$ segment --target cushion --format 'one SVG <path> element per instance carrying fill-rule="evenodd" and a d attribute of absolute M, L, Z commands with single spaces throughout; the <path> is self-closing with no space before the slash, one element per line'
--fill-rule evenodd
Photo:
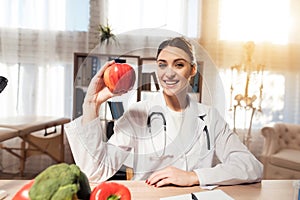
<path fill-rule="evenodd" d="M 287 168 L 295 170 L 300 171 L 300 150 L 292 149 L 282 149 L 277 153 L 271 156 L 270 159 L 270 163 L 277 166 L 285 168 Z"/>
<path fill-rule="evenodd" d="M 278 123 L 276 126 L 276 130 L 278 131 L 279 135 L 279 139 L 278 144 L 281 148 L 296 149 L 300 150 L 300 126 L 297 124 Z"/>

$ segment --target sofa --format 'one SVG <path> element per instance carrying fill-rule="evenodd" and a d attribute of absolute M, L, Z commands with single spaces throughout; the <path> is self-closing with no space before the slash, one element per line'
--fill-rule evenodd
<path fill-rule="evenodd" d="M 260 159 L 264 166 L 264 179 L 300 179 L 300 124 L 292 124 L 279 122 L 264 126 L 261 131 L 261 132 L 264 137 L 264 144 L 262 152 Z"/>

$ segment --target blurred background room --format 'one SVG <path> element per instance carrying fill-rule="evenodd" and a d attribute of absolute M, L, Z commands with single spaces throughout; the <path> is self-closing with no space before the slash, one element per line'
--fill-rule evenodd
<path fill-rule="evenodd" d="M 300 178 L 300 40 L 300 2 L 296 0 L 218 0 L 214 1 L 208 0 L 0 0 L 0 76 L 7 78 L 7 85 L 0 94 L 0 127 L 6 128 L 6 122 L 11 123 L 14 117 L 50 116 L 56 119 L 67 119 L 71 120 L 80 115 L 80 106 L 84 96 L 84 88 L 90 81 L 92 74 L 84 74 L 83 66 L 92 67 L 93 63 L 84 60 L 78 61 L 80 54 L 85 58 L 92 54 L 119 55 L 127 54 L 140 56 L 145 65 L 153 65 L 153 49 L 163 38 L 175 35 L 183 35 L 194 41 L 198 48 L 201 71 L 201 87 L 194 96 L 203 103 L 216 105 L 231 127 L 245 144 L 266 166 L 273 165 L 271 172 L 265 172 L 265 178 Z M 1 142 L 0 159 L 0 178 L 30 178 L 51 164 L 63 161 L 69 163 L 73 162 L 67 139 L 63 135 L 63 159 L 56 160 L 46 154 L 30 154 L 28 138 L 19 138 L 17 134 L 13 137 L 3 138 Z M 109 26 L 117 41 L 111 39 L 110 43 L 100 43 L 99 26 Z M 43 134 L 39 137 L 42 142 L 44 132 L 64 129 L 55 123 L 50 131 L 47 127 L 30 134 Z M 276 148 L 268 150 L 271 143 L 266 138 L 272 137 L 267 133 L 263 134 L 263 130 L 276 133 L 278 141 L 272 138 Z M 149 94 L 135 87 L 137 94 L 142 93 L 134 101 L 141 100 Z M 105 107 L 102 112 L 106 123 L 113 118 Z M 20 162 L 24 162 L 23 174 L 20 174 Z M 155 74 L 148 79 L 155 85 Z M 150 87 L 149 92 L 157 92 L 157 87 Z M 97 60 L 97 69 L 104 63 Z M 281 149 L 293 149 L 283 154 Z M 63 125 L 68 121 L 57 120 Z M 281 122 L 280 127 L 272 127 Z M 132 61 L 138 66 L 140 62 Z M 275 153 L 276 159 L 271 158 Z M 209 85 L 210 89 L 204 88 Z"/>

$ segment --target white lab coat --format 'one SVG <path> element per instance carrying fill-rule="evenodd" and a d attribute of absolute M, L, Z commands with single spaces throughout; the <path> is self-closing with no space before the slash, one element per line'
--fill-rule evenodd
<path fill-rule="evenodd" d="M 217 184 L 222 185 L 236 184 L 250 182 L 255 182 L 261 180 L 263 168 L 261 163 L 257 160 L 239 140 L 238 136 L 229 129 L 228 125 L 214 108 L 201 104 L 189 98 L 189 104 L 184 112 L 175 112 L 168 109 L 160 92 L 154 99 L 138 102 L 132 105 L 115 124 L 114 133 L 107 143 L 105 140 L 105 135 L 99 118 L 82 127 L 81 123 L 81 117 L 68 124 L 65 129 L 75 162 L 87 175 L 91 181 L 103 181 L 111 177 L 124 164 L 134 169 L 134 180 L 145 180 L 153 171 L 161 169 L 168 166 L 174 166 L 183 170 L 196 172 L 201 185 Z M 157 114 L 153 115 L 151 119 L 151 134 L 147 125 L 148 116 L 154 112 L 158 112 L 162 113 L 166 121 L 166 135 L 163 130 L 163 120 L 161 116 Z"/>

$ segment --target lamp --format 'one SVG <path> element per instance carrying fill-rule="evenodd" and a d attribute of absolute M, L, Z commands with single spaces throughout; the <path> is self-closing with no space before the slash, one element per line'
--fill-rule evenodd
<path fill-rule="evenodd" d="M 261 112 L 262 95 L 263 87 L 263 77 L 264 65 L 260 64 L 255 64 L 253 57 L 255 46 L 254 41 L 250 41 L 244 44 L 245 59 L 241 64 L 235 65 L 231 67 L 231 75 L 230 100 L 230 110 L 233 111 L 233 120 L 234 126 L 233 131 L 236 132 L 236 123 L 237 109 L 239 108 L 245 112 L 244 120 L 247 121 L 246 116 L 246 112 L 251 112 L 249 123 L 248 131 L 246 135 L 244 135 L 243 140 L 244 143 L 248 148 L 251 141 L 251 132 L 253 117 L 256 111 Z M 237 91 L 239 87 L 244 91 Z M 241 87 L 242 84 L 245 87 Z"/>

